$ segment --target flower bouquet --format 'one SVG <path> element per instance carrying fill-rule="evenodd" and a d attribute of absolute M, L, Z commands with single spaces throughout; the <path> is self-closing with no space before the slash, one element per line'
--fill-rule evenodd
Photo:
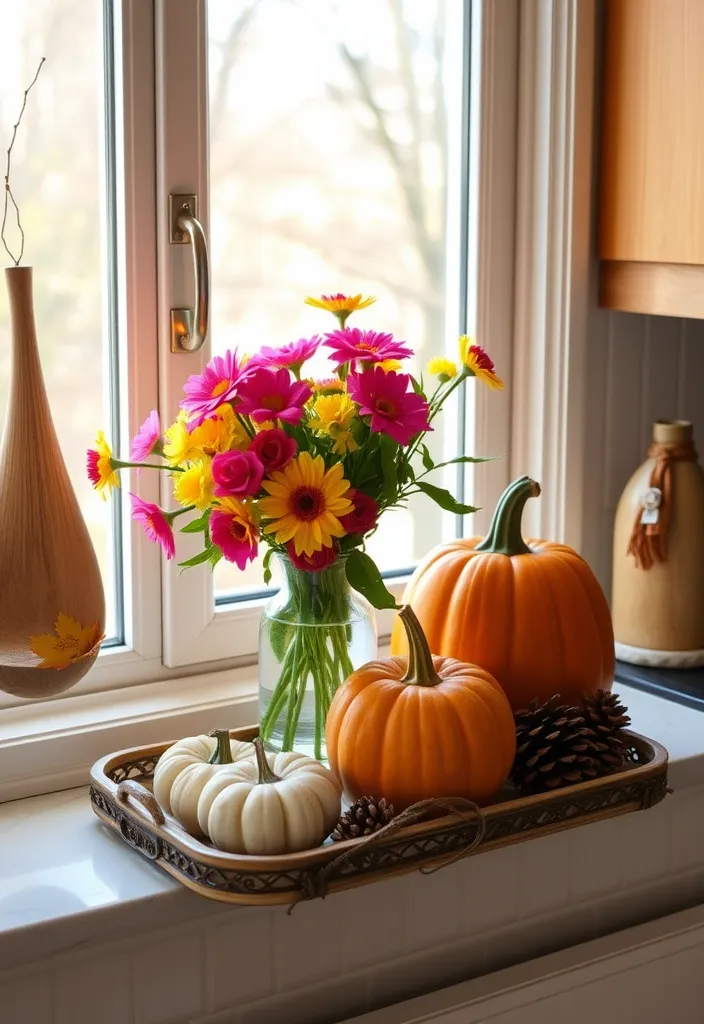
<path fill-rule="evenodd" d="M 461 370 L 447 358 L 432 359 L 427 367 L 433 386 L 403 371 L 403 362 L 414 352 L 390 334 L 346 326 L 350 314 L 373 303 L 372 297 L 336 295 L 305 299 L 308 304 L 332 312 L 339 322 L 335 331 L 275 348 L 264 347 L 250 359 L 231 352 L 213 358 L 201 374 L 189 377 L 177 420 L 162 433 L 158 414 L 152 411 L 132 443 L 130 462 L 115 458 L 102 432 L 87 459 L 88 474 L 96 489 L 106 495 L 118 481 L 118 469 L 150 466 L 170 473 L 177 507 L 168 511 L 131 494 L 133 516 L 170 559 L 175 555 L 174 527 L 182 516 L 189 517 L 181 532 L 201 535 L 204 549 L 179 565 L 217 564 L 223 557 L 243 569 L 265 544 L 263 568 L 265 584 L 271 580 L 271 558 L 275 553 L 282 561 L 284 584 L 263 617 L 260 647 L 260 731 L 265 741 L 282 750 L 298 749 L 324 759 L 325 718 L 335 691 L 350 673 L 375 655 L 376 639 L 371 608 L 392 608 L 396 605 L 365 545 L 386 509 L 404 507 L 410 496 L 422 492 L 444 509 L 462 515 L 475 510 L 428 480 L 434 471 L 450 464 L 484 461 L 467 455 L 436 465 L 423 439 L 449 396 L 467 377 L 476 376 L 495 389 L 503 386 L 488 355 L 464 335 L 460 340 Z M 330 376 L 321 380 L 308 379 L 303 367 L 321 349 L 331 364 Z"/>

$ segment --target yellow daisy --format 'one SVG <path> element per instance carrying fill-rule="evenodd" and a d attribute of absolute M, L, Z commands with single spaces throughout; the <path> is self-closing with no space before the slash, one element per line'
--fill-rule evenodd
<path fill-rule="evenodd" d="M 504 385 L 502 381 L 495 372 L 494 363 L 484 349 L 475 343 L 473 338 L 463 334 L 459 340 L 459 346 L 460 356 L 463 363 L 470 375 L 484 381 L 491 388 L 497 390 L 503 389 Z"/>
<path fill-rule="evenodd" d="M 204 455 L 210 457 L 229 450 L 247 448 L 249 440 L 248 435 L 235 414 L 231 405 L 225 404 L 217 409 L 215 416 L 207 419 L 192 431 L 190 437 L 191 446 L 196 457 Z"/>
<path fill-rule="evenodd" d="M 165 438 L 163 450 L 167 461 L 173 465 L 178 465 L 188 460 L 198 454 L 193 445 L 191 434 L 188 429 L 188 414 L 182 409 L 176 420 L 165 432 Z"/>
<path fill-rule="evenodd" d="M 94 488 L 101 494 L 104 499 L 109 492 L 120 484 L 119 477 L 113 465 L 112 451 L 105 438 L 104 431 L 99 431 L 96 437 L 96 448 L 88 450 L 86 454 L 86 466 L 88 476 Z"/>
<path fill-rule="evenodd" d="M 83 628 L 80 623 L 64 613 L 59 613 L 55 626 L 55 633 L 29 637 L 31 650 L 43 661 L 36 667 L 44 669 L 63 669 L 73 663 L 94 656 L 104 637 L 97 622 Z"/>
<path fill-rule="evenodd" d="M 384 360 L 377 364 L 382 369 L 386 372 L 398 372 L 403 368 L 400 360 L 391 358 Z"/>
<path fill-rule="evenodd" d="M 332 377 L 321 381 L 309 381 L 312 390 L 317 394 L 324 394 L 343 393 L 347 390 L 345 382 L 336 377 Z"/>
<path fill-rule="evenodd" d="M 331 295 L 324 295 L 319 298 L 309 296 L 305 298 L 304 302 L 311 306 L 332 312 L 340 322 L 341 327 L 344 327 L 346 320 L 352 312 L 368 307 L 376 301 L 374 296 L 363 298 L 361 293 L 354 296 L 346 296 L 341 293 Z"/>
<path fill-rule="evenodd" d="M 440 377 L 444 382 L 455 377 L 458 372 L 458 367 L 452 360 L 442 357 L 436 357 L 429 360 L 426 369 L 428 374 Z"/>
<path fill-rule="evenodd" d="M 309 452 L 303 452 L 282 470 L 273 473 L 271 479 L 265 479 L 262 485 L 268 495 L 257 502 L 262 516 L 271 521 L 264 526 L 264 532 L 274 534 L 276 543 L 285 544 L 293 539 L 295 553 L 309 555 L 333 544 L 333 538 L 344 536 L 345 530 L 338 519 L 353 510 L 353 502 L 345 496 L 351 485 L 343 476 L 343 466 L 339 462 L 326 471 L 322 456 L 311 457 Z"/>
<path fill-rule="evenodd" d="M 319 298 L 308 296 L 304 301 L 308 305 L 335 313 L 340 312 L 347 312 L 348 314 L 358 309 L 366 308 L 376 301 L 374 295 L 363 299 L 361 293 L 354 296 L 346 296 L 338 292 L 337 294 L 328 296 L 324 295 Z"/>
<path fill-rule="evenodd" d="M 311 425 L 314 429 L 331 437 L 335 442 L 333 451 L 338 454 L 343 454 L 347 452 L 357 450 L 359 446 L 351 434 L 350 427 L 357 413 L 357 407 L 347 394 L 332 394 L 316 396 L 312 411 Z"/>
<path fill-rule="evenodd" d="M 184 471 L 173 474 L 174 484 L 174 496 L 181 506 L 189 506 L 193 505 L 200 510 L 204 510 L 210 506 L 213 496 L 213 481 L 209 459 L 201 459 L 195 461 L 191 467 Z"/>

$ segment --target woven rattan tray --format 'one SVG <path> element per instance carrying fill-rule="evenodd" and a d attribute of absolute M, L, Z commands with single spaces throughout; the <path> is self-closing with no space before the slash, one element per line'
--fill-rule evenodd
<path fill-rule="evenodd" d="M 495 804 L 483 808 L 483 822 L 471 815 L 452 813 L 403 827 L 368 845 L 361 839 L 326 845 L 301 853 L 270 857 L 253 857 L 223 853 L 185 833 L 173 818 L 162 816 L 150 789 L 155 766 L 168 743 L 116 752 L 97 761 L 91 772 L 91 801 L 95 813 L 137 851 L 191 889 L 213 899 L 240 904 L 285 904 L 376 881 L 384 877 L 438 865 L 462 855 L 465 850 L 474 854 L 625 813 L 649 808 L 664 799 L 667 791 L 667 751 L 659 744 L 630 731 L 628 766 L 619 773 L 545 794 L 520 799 L 508 789 Z M 231 737 L 250 741 L 256 734 L 256 727 L 232 730 Z"/>

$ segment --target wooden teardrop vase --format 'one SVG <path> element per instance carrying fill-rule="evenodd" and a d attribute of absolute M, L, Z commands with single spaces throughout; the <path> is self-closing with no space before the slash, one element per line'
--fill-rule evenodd
<path fill-rule="evenodd" d="M 617 509 L 614 533 L 612 611 L 617 657 L 631 663 L 666 668 L 692 668 L 704 664 L 704 471 L 697 459 L 691 422 L 658 422 L 653 425 L 653 441 L 647 459 L 635 472 L 626 486 Z"/>
<path fill-rule="evenodd" d="M 63 692 L 79 681 L 93 665 L 98 649 L 61 667 L 40 667 L 46 661 L 32 651 L 32 637 L 55 635 L 58 616 L 64 614 L 85 628 L 97 624 L 96 635 L 102 638 L 105 622 L 105 601 L 97 559 L 62 457 L 49 406 L 39 356 L 34 318 L 31 268 L 15 267 L 5 270 L 11 316 L 12 370 L 7 412 L 0 456 L 0 689 L 25 698 L 40 698 Z M 58 650 L 64 641 L 57 636 Z"/>

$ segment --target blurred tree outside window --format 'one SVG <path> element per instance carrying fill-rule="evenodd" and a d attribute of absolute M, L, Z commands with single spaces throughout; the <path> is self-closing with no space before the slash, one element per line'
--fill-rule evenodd
<path fill-rule="evenodd" d="M 332 317 L 303 305 L 304 295 L 337 292 L 376 294 L 377 304 L 355 315 L 352 324 L 391 332 L 408 341 L 418 354 L 412 371 L 420 373 L 429 358 L 443 352 L 445 341 L 446 281 L 446 231 L 448 200 L 448 131 L 460 132 L 461 90 L 447 88 L 447 55 L 462 36 L 463 4 L 457 0 L 208 0 L 211 218 L 210 222 L 213 293 L 212 345 L 215 352 L 236 346 L 245 351 L 335 329 Z M 369 546 L 384 571 L 409 568 L 441 539 L 441 512 L 423 497 L 412 499 L 408 509 L 386 514 Z M 254 563 L 243 573 L 221 562 L 216 571 L 216 587 L 221 594 L 244 586 L 261 587 L 261 567 Z M 439 453 L 445 440 L 439 423 L 432 445 Z M 324 356 L 312 368 L 324 375 Z"/>

